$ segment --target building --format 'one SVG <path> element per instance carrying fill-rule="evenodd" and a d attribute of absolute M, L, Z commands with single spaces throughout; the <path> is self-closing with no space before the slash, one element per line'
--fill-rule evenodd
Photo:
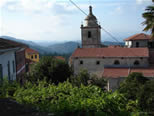
<path fill-rule="evenodd" d="M 87 16 L 85 20 L 86 24 L 85 26 L 81 25 L 82 45 L 82 47 L 76 49 L 70 58 L 70 62 L 69 62 L 74 71 L 74 74 L 78 74 L 81 69 L 87 69 L 90 74 L 96 74 L 99 78 L 105 77 L 108 81 L 108 90 L 112 89 L 113 90 L 114 90 L 119 86 L 120 82 L 124 80 L 130 73 L 135 72 L 139 72 L 143 73 L 144 76 L 149 77 L 149 78 L 154 77 L 154 50 L 151 45 L 150 45 L 151 41 L 150 36 L 142 33 L 141 34 L 137 34 L 126 39 L 125 40 L 125 47 L 116 46 L 112 46 L 105 48 L 103 48 L 100 42 L 101 41 L 100 32 L 101 26 L 97 24 L 97 20 L 95 16 L 92 13 L 92 8 L 90 5 L 90 12 L 88 16 Z"/>
<path fill-rule="evenodd" d="M 98 48 L 102 46 L 101 43 L 101 26 L 98 24 L 97 19 L 93 14 L 91 5 L 89 8 L 89 14 L 85 19 L 85 25 L 82 24 L 81 26 L 81 30 L 82 46 L 84 48 Z"/>
<path fill-rule="evenodd" d="M 23 44 L 22 44 L 12 41 L 1 38 L 0 39 L 0 78 L 3 79 L 5 77 L 9 79 L 7 80 L 15 80 L 19 78 L 19 76 L 21 76 L 24 72 L 25 74 L 25 57 L 24 52 L 26 51 L 24 51 L 27 46 Z"/>
<path fill-rule="evenodd" d="M 139 33 L 141 34 L 136 34 L 132 36 L 125 39 L 124 38 L 125 44 L 125 46 L 129 48 L 145 47 L 148 47 L 149 45 L 149 43 L 151 39 L 150 40 L 150 35 L 145 34 L 143 33 Z"/>
<path fill-rule="evenodd" d="M 39 52 L 37 52 L 37 51 L 30 48 L 28 48 L 25 50 L 25 54 L 27 61 L 32 62 L 39 62 Z"/>
<path fill-rule="evenodd" d="M 66 61 L 64 57 L 60 56 L 55 56 L 53 57 L 59 60 Z"/>

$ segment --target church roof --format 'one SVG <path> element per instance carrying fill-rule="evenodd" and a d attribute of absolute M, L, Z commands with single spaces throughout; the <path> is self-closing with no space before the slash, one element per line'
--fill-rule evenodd
<path fill-rule="evenodd" d="M 149 67 L 151 68 L 130 68 L 132 69 L 126 68 L 104 68 L 104 70 L 102 76 L 108 78 L 113 78 L 126 77 L 130 74 L 134 72 L 138 72 L 141 73 L 146 77 L 154 77 L 154 67 Z"/>
<path fill-rule="evenodd" d="M 90 6 L 89 9 L 89 13 L 87 17 L 86 16 L 85 20 L 97 20 L 97 18 L 93 15 L 92 10 L 92 6 Z"/>
<path fill-rule="evenodd" d="M 151 36 L 143 33 L 138 33 L 140 34 L 136 34 L 125 39 L 123 40 L 125 41 L 138 40 L 149 40 Z"/>
<path fill-rule="evenodd" d="M 148 48 L 77 48 L 74 52 L 71 57 L 73 58 L 74 57 L 86 57 L 84 58 L 88 57 L 87 58 L 91 57 L 95 58 L 95 57 L 99 58 L 97 57 L 149 57 L 149 53 Z"/>

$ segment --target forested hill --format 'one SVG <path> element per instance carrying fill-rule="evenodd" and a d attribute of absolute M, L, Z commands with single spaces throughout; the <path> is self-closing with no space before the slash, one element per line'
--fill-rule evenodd
<path fill-rule="evenodd" d="M 31 48 L 37 50 L 40 54 L 44 55 L 45 54 L 55 54 L 53 53 L 62 54 L 70 54 L 79 46 L 81 46 L 81 43 L 80 42 L 70 41 L 68 42 L 54 43 L 51 42 L 51 45 L 48 41 L 46 45 L 45 42 L 36 43 L 32 41 L 29 41 L 15 38 L 7 36 L 1 36 L 1 38 L 2 38 L 14 41 L 21 43 L 23 43 L 27 45 Z M 119 43 L 115 42 L 106 41 L 101 43 L 108 46 L 109 45 L 124 45 L 124 43 L 122 42 Z"/>

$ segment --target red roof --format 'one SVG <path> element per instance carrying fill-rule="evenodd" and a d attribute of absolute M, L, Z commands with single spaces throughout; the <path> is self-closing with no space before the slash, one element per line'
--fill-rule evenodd
<path fill-rule="evenodd" d="M 154 67 L 150 67 L 152 68 L 130 68 L 132 69 L 126 68 L 104 68 L 103 75 L 102 73 L 103 77 L 109 78 L 113 78 L 126 77 L 131 73 L 134 72 L 138 72 L 142 73 L 145 77 L 154 77 Z"/>
<path fill-rule="evenodd" d="M 151 36 L 143 33 L 139 33 L 141 34 L 136 34 L 132 36 L 125 39 L 124 40 L 124 41 L 137 40 L 149 40 Z"/>
<path fill-rule="evenodd" d="M 39 53 L 37 51 L 29 48 L 28 47 L 25 51 L 26 53 L 30 54 Z"/>
<path fill-rule="evenodd" d="M 65 61 L 65 58 L 61 56 L 55 56 L 55 58 L 61 60 Z"/>
<path fill-rule="evenodd" d="M 71 57 L 73 58 L 74 57 L 98 57 L 96 58 L 101 57 L 149 57 L 149 53 L 148 48 L 77 48 L 74 53 L 73 53 Z"/>

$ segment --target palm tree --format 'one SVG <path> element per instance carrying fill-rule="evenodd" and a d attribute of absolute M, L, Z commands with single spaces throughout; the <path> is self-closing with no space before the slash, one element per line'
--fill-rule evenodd
<path fill-rule="evenodd" d="M 143 18 L 145 18 L 145 20 L 142 24 L 147 26 L 144 28 L 144 31 L 150 31 L 151 33 L 151 39 L 153 39 L 154 41 L 154 5 L 150 5 L 152 6 L 148 6 L 145 10 L 146 10 L 146 12 L 142 14 Z M 154 2 L 154 0 L 151 1 Z"/>

